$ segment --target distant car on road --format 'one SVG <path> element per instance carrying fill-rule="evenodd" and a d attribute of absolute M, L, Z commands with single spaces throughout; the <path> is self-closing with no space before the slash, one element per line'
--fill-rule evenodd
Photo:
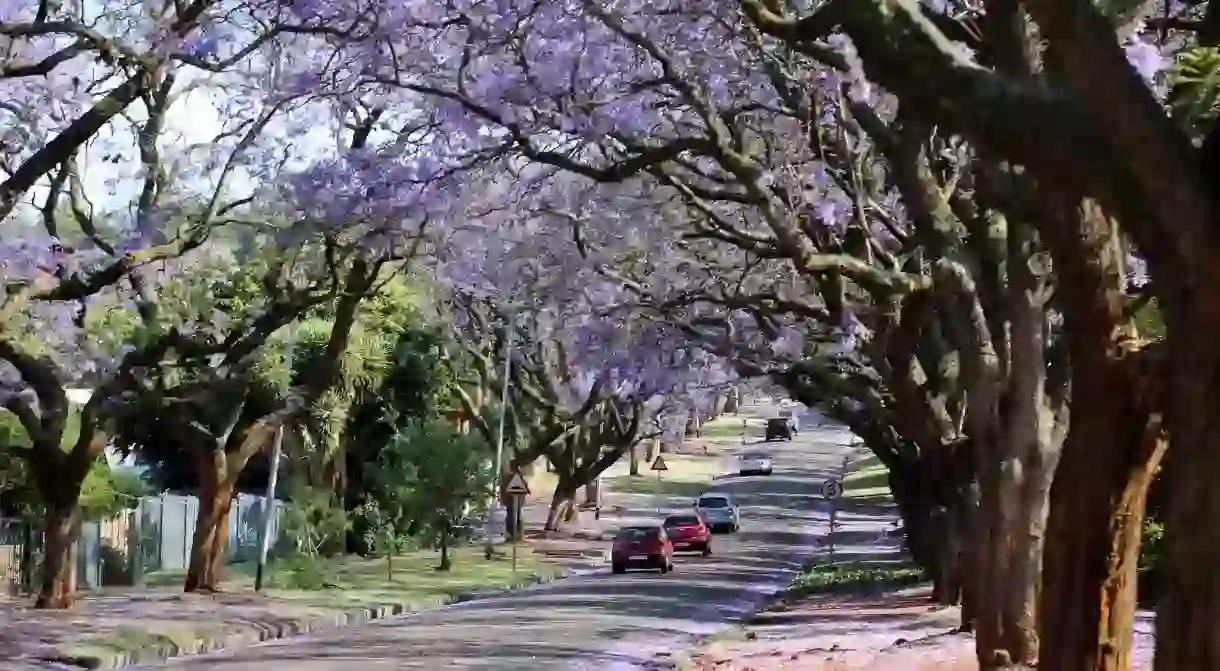
<path fill-rule="evenodd" d="M 620 574 L 631 568 L 659 570 L 663 574 L 673 570 L 673 561 L 674 547 L 664 527 L 660 525 L 626 526 L 620 529 L 613 542 L 611 554 L 612 573 Z"/>
<path fill-rule="evenodd" d="M 713 533 L 722 530 L 733 532 L 739 531 L 740 525 L 740 518 L 738 508 L 728 496 L 720 494 L 708 494 L 701 496 L 696 502 L 695 511 Z"/>
<path fill-rule="evenodd" d="M 669 516 L 664 520 L 663 525 L 673 545 L 675 551 L 692 551 L 701 552 L 703 556 L 709 556 L 712 552 L 712 539 L 710 530 L 701 518 L 696 514 L 678 514 Z"/>
<path fill-rule="evenodd" d="M 759 452 L 748 452 L 739 456 L 739 473 L 742 475 L 771 475 L 773 471 L 773 463 L 771 455 Z"/>
<path fill-rule="evenodd" d="M 768 419 L 765 431 L 765 441 L 782 440 L 793 440 L 793 434 L 792 425 L 789 418 L 777 417 Z"/>

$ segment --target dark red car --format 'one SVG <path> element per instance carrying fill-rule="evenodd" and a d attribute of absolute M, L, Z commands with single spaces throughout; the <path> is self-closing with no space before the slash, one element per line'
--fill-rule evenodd
<path fill-rule="evenodd" d="M 693 513 L 671 515 L 664 520 L 663 525 L 669 536 L 674 547 L 675 551 L 690 551 L 701 552 L 703 556 L 709 556 L 712 551 L 712 535 L 710 530 L 699 516 Z"/>
<path fill-rule="evenodd" d="M 611 554 L 612 572 L 618 574 L 624 573 L 628 568 L 657 569 L 663 574 L 673 570 L 673 559 L 674 547 L 664 527 L 659 525 L 631 526 L 620 529 L 614 540 Z"/>

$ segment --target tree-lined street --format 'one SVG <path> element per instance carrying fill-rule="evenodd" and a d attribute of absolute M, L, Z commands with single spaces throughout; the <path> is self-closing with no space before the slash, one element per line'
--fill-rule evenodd
<path fill-rule="evenodd" d="M 710 491 L 730 494 L 743 508 L 743 527 L 740 534 L 717 536 L 713 557 L 679 556 L 674 573 L 662 576 L 650 571 L 613 576 L 608 568 L 505 596 L 469 602 L 444 609 L 319 636 L 285 640 L 227 654 L 181 659 L 167 667 L 228 670 L 298 668 L 302 670 L 399 668 L 496 669 L 643 669 L 695 644 L 696 640 L 756 611 L 763 600 L 783 588 L 817 550 L 826 533 L 828 504 L 816 496 L 821 481 L 838 473 L 851 436 L 841 429 L 814 429 L 811 421 L 794 441 L 748 446 L 774 452 L 777 467 L 774 476 L 724 477 L 712 484 Z M 890 518 L 845 513 L 842 552 L 846 558 L 877 540 Z M 620 519 L 602 518 L 609 526 L 658 519 L 651 495 L 635 495 L 612 503 L 627 506 Z M 667 512 L 688 510 L 690 499 L 666 501 Z"/>

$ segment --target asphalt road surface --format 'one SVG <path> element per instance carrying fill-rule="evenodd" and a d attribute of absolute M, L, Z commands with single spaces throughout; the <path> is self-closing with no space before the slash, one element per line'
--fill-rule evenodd
<path fill-rule="evenodd" d="M 232 652 L 176 659 L 160 667 L 226 671 L 409 669 L 490 669 L 500 671 L 564 669 L 610 671 L 658 668 L 673 654 L 757 610 L 762 601 L 787 585 L 827 532 L 828 503 L 818 498 L 821 481 L 839 471 L 851 437 L 845 429 L 813 427 L 811 420 L 793 441 L 748 446 L 767 450 L 775 456 L 773 476 L 719 477 L 711 490 L 730 494 L 742 508 L 743 528 L 738 534 L 717 536 L 712 557 L 678 555 L 674 573 L 636 572 L 615 576 L 607 568 L 507 595 L 468 602 L 438 610 L 371 623 L 364 626 L 266 643 Z M 854 516 L 846 510 L 840 515 L 845 541 L 868 542 L 883 528 L 885 522 Z M 689 509 L 690 499 L 669 501 L 672 510 Z M 628 517 L 656 517 L 655 510 L 628 511 Z M 839 548 L 843 555 L 851 554 L 851 546 Z"/>

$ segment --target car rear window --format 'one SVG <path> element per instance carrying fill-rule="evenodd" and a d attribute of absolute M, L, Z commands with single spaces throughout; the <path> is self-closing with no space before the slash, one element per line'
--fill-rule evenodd
<path fill-rule="evenodd" d="M 687 526 L 700 524 L 698 516 L 692 515 L 680 515 L 666 518 L 664 524 L 668 527 Z"/>
<path fill-rule="evenodd" d="M 730 506 L 727 499 L 720 497 L 705 497 L 698 500 L 698 507 L 705 508 L 726 508 Z"/>
<path fill-rule="evenodd" d="M 741 460 L 750 461 L 769 459 L 770 455 L 762 453 L 748 453 L 741 456 Z"/>
<path fill-rule="evenodd" d="M 648 528 L 627 528 L 620 530 L 617 538 L 620 540 L 643 540 L 652 538 L 656 538 L 659 534 L 659 530 L 653 526 Z"/>
<path fill-rule="evenodd" d="M 768 421 L 768 426 L 773 428 L 776 427 L 786 427 L 788 423 L 787 419 L 783 418 L 774 418 L 769 420 Z"/>

